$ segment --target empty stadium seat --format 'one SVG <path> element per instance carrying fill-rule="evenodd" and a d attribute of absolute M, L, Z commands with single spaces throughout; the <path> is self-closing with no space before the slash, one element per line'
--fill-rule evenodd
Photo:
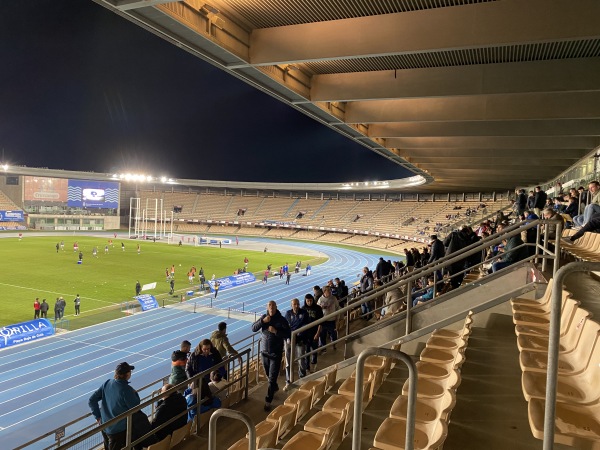
<path fill-rule="evenodd" d="M 277 407 L 267 416 L 266 420 L 270 422 L 278 424 L 278 439 L 282 438 L 295 426 L 296 422 L 296 405 L 285 405 L 285 404 Z"/>

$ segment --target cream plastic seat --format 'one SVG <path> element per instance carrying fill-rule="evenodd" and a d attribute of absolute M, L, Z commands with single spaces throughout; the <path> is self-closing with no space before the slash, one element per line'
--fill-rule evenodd
<path fill-rule="evenodd" d="M 279 406 L 272 411 L 270 413 L 265 420 L 274 423 L 278 423 L 278 434 L 277 432 L 278 440 L 282 438 L 295 426 L 296 422 L 297 409 L 296 405 L 284 405 Z"/>
<path fill-rule="evenodd" d="M 564 375 L 574 375 L 582 372 L 587 369 L 592 361 L 600 362 L 600 332 L 596 328 L 596 332 L 591 331 L 583 334 L 579 343 L 575 350 L 566 354 L 559 355 L 558 364 L 558 373 Z M 520 353 L 519 361 L 522 370 L 527 371 L 545 373 L 547 372 L 547 364 L 548 354 L 539 352 L 527 352 L 525 351 Z"/>
<path fill-rule="evenodd" d="M 331 370 L 325 374 L 325 391 L 329 391 L 335 384 L 337 379 L 337 374 L 338 366 L 336 363 Z"/>
<path fill-rule="evenodd" d="M 402 419 L 386 418 L 377 431 L 373 443 L 374 446 L 382 450 L 402 450 L 405 448 L 406 428 L 406 421 Z M 415 423 L 414 437 L 413 441 L 415 450 L 436 449 L 442 445 L 447 435 L 447 425 L 445 421 L 437 420 L 426 424 L 420 423 Z"/>
<path fill-rule="evenodd" d="M 428 378 L 439 379 L 447 378 L 451 375 L 452 371 L 460 369 L 465 359 L 462 353 L 457 353 L 457 359 L 451 362 L 443 364 L 419 361 L 416 362 L 417 371 L 419 377 L 424 379 Z"/>
<path fill-rule="evenodd" d="M 452 390 L 446 390 L 442 396 L 433 399 L 422 397 L 416 399 L 416 409 L 415 422 L 428 423 L 440 419 L 447 420 L 449 414 L 456 402 L 456 393 Z M 407 415 L 408 398 L 405 394 L 397 397 L 390 410 L 389 417 L 399 419 L 406 419 Z"/>
<path fill-rule="evenodd" d="M 348 414 L 348 408 L 352 405 L 353 407 L 353 402 L 350 402 L 340 414 L 332 411 L 320 411 L 311 417 L 304 426 L 304 430 L 310 432 L 318 434 L 324 434 L 330 431 L 333 444 L 341 441 L 345 435 L 344 431 L 345 431 L 346 418 Z M 338 426 L 341 419 L 342 425 Z M 335 432 L 334 434 L 333 427 L 335 427 Z"/>
<path fill-rule="evenodd" d="M 307 382 L 299 386 L 299 390 L 308 391 L 313 391 L 313 402 L 311 407 L 315 405 L 325 394 L 326 386 L 326 381 L 325 377 L 320 379 L 307 381 Z"/>
<path fill-rule="evenodd" d="M 417 381 L 417 398 L 427 397 L 428 398 L 437 398 L 443 396 L 447 390 L 455 390 L 460 384 L 461 380 L 460 373 L 454 369 L 448 378 L 440 379 L 426 378 L 424 379 L 419 377 Z M 407 379 L 404 384 L 402 390 L 402 395 L 408 395 L 409 380 Z"/>
<path fill-rule="evenodd" d="M 557 401 L 573 404 L 590 404 L 600 402 L 600 383 L 597 382 L 600 377 L 600 368 L 597 354 L 590 361 L 586 370 L 580 373 L 571 376 L 559 374 L 557 385 Z M 546 373 L 542 373 L 526 371 L 522 375 L 522 386 L 524 395 L 527 401 L 533 398 L 545 399 L 546 381 Z"/>
<path fill-rule="evenodd" d="M 350 400 L 355 401 L 355 386 L 356 380 L 352 378 L 347 378 L 338 389 L 338 394 L 344 396 Z M 372 387 L 373 383 L 373 378 L 372 374 L 369 378 L 364 380 L 363 385 L 363 405 L 365 408 L 371 398 L 371 395 L 373 391 Z"/>
<path fill-rule="evenodd" d="M 560 337 L 559 346 L 559 351 L 563 354 L 571 352 L 577 347 L 577 343 L 580 341 L 581 335 L 586 329 L 591 329 L 591 326 L 600 327 L 596 322 L 589 320 L 592 316 L 591 313 L 582 308 L 577 308 L 572 319 L 572 325 L 569 327 L 564 335 Z M 549 340 L 547 336 L 534 336 L 521 334 L 517 338 L 517 345 L 520 351 L 539 352 L 543 352 L 547 353 Z"/>
<path fill-rule="evenodd" d="M 513 314 L 517 313 L 532 314 L 549 314 L 551 305 L 551 296 L 543 299 L 545 300 L 537 304 L 527 304 L 517 303 L 512 305 Z M 573 294 L 569 291 L 563 288 L 561 298 L 563 302 Z"/>
<path fill-rule="evenodd" d="M 344 426 L 344 435 L 346 435 L 351 431 L 353 422 L 354 410 L 354 401 L 349 399 L 344 396 L 336 394 L 332 394 L 323 405 L 322 411 L 327 412 L 333 412 L 341 415 L 344 410 L 348 411 L 347 412 L 346 419 Z"/>
<path fill-rule="evenodd" d="M 167 435 L 164 439 L 158 442 L 147 447 L 146 450 L 169 450 L 170 448 L 171 439 L 171 435 Z"/>
<path fill-rule="evenodd" d="M 295 434 L 284 446 L 282 450 L 329 450 L 334 443 L 334 438 L 339 434 L 344 422 L 344 418 L 343 416 L 323 434 L 312 433 L 307 431 L 301 431 Z"/>
<path fill-rule="evenodd" d="M 560 331 L 560 335 L 561 337 L 565 335 L 571 325 L 575 312 L 579 306 L 578 302 L 571 299 L 568 300 L 564 306 L 561 316 Z M 522 334 L 534 336 L 548 336 L 549 330 L 549 323 L 544 324 L 528 325 L 516 324 L 515 331 L 518 336 Z"/>
<path fill-rule="evenodd" d="M 308 391 L 297 390 L 290 394 L 284 401 L 284 405 L 292 406 L 296 406 L 297 409 L 295 421 L 296 423 L 304 417 L 310 410 L 313 404 L 313 394 L 314 390 Z"/>
<path fill-rule="evenodd" d="M 513 323 L 516 325 L 526 326 L 541 327 L 549 328 L 550 319 L 550 315 L 545 313 L 543 314 L 526 314 L 514 313 L 513 316 Z M 573 305 L 579 306 L 580 302 L 570 298 L 568 298 L 562 302 L 561 314 L 563 314 L 568 305 Z"/>
<path fill-rule="evenodd" d="M 265 448 L 274 448 L 277 442 L 278 423 L 269 422 L 265 420 L 256 425 L 256 449 Z M 231 446 L 228 450 L 247 450 L 249 447 L 249 437 L 247 436 L 241 439 Z"/>
<path fill-rule="evenodd" d="M 452 350 L 456 350 L 463 347 L 467 345 L 468 335 L 452 339 L 446 338 L 437 337 L 433 336 L 428 339 L 426 343 L 426 347 L 432 349 Z"/>
<path fill-rule="evenodd" d="M 238 387 L 238 388 L 231 391 L 228 397 L 230 406 L 240 402 L 243 398 L 243 396 L 245 392 L 245 388 L 241 387 Z"/>
<path fill-rule="evenodd" d="M 557 402 L 556 406 L 554 442 L 581 449 L 586 448 L 597 448 L 600 437 L 600 404 L 586 406 Z M 545 401 L 541 399 L 531 399 L 528 405 L 528 411 L 529 421 L 533 436 L 538 439 L 543 439 L 544 433 L 544 425 Z"/>
<path fill-rule="evenodd" d="M 444 350 L 435 348 L 431 348 L 425 347 L 422 351 L 420 355 L 420 360 L 426 362 L 436 363 L 441 364 L 446 364 L 454 362 L 457 356 L 457 352 L 461 352 L 465 349 L 464 345 L 463 347 L 457 349 L 451 350 Z"/>
<path fill-rule="evenodd" d="M 460 337 L 464 334 L 464 330 L 468 329 L 470 334 L 473 321 L 473 312 L 470 310 L 465 319 L 463 327 L 459 330 L 441 329 L 434 330 L 432 333 L 432 336 L 444 338 L 448 338 L 452 339 Z"/>
<path fill-rule="evenodd" d="M 371 398 L 379 388 L 383 382 L 384 371 L 384 367 L 366 366 L 364 368 L 364 377 L 367 378 L 371 377 L 373 374 L 373 384 Z M 349 378 L 354 380 L 356 375 L 356 371 L 354 371 Z"/>
<path fill-rule="evenodd" d="M 172 448 L 181 442 L 185 439 L 190 436 L 191 427 L 192 423 L 188 421 L 188 423 L 181 427 L 173 431 L 171 437 L 170 448 Z"/>
<path fill-rule="evenodd" d="M 532 299 L 520 297 L 516 297 L 510 300 L 511 305 L 514 309 L 515 306 L 539 306 L 546 303 L 550 301 L 553 288 L 554 284 L 553 278 L 549 279 L 543 296 L 538 299 Z"/>

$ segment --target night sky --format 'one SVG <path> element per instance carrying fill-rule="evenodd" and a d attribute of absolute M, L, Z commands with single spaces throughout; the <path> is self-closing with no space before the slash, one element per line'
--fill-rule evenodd
<path fill-rule="evenodd" d="M 278 101 L 199 59 L 194 57 L 89 0 L 5 0 L 0 2 L 0 150 L 4 151 L 5 162 L 33 167 L 104 172 L 140 172 L 177 178 L 254 181 L 305 182 L 330 182 L 402 178 L 410 173 Z"/>

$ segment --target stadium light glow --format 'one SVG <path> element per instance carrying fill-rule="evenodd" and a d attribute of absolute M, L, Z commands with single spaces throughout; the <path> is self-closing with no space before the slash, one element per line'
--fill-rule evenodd
<path fill-rule="evenodd" d="M 9 167 L 8 164 L 2 164 L 2 166 L 1 166 L 4 171 L 7 171 Z"/>

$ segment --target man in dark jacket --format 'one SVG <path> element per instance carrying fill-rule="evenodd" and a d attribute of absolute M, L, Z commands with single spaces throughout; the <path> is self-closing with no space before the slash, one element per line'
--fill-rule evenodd
<path fill-rule="evenodd" d="M 541 186 L 536 186 L 535 188 L 534 203 L 534 211 L 537 215 L 541 217 L 541 213 L 543 209 L 544 209 L 546 205 L 547 195 L 542 189 Z"/>
<path fill-rule="evenodd" d="M 285 317 L 290 327 L 290 332 L 298 329 L 308 324 L 309 322 L 307 311 L 300 307 L 299 299 L 295 298 L 291 300 L 291 309 L 286 312 Z M 305 352 L 305 333 L 301 333 L 296 336 L 295 349 L 294 354 L 296 358 L 301 357 L 303 358 L 297 362 L 299 365 L 299 370 L 298 374 L 300 378 L 306 376 L 307 369 L 305 359 L 303 356 Z M 292 361 L 292 356 L 291 341 L 287 338 L 285 345 L 286 367 L 286 386 L 284 390 L 288 389 L 290 382 L 290 377 L 291 367 L 294 363 Z"/>
<path fill-rule="evenodd" d="M 275 392 L 279 390 L 277 379 L 279 374 L 284 348 L 284 341 L 290 337 L 290 329 L 287 321 L 278 310 L 275 301 L 269 301 L 267 305 L 267 312 L 260 317 L 252 326 L 252 332 L 262 331 L 261 348 L 263 366 L 268 378 L 268 389 L 264 408 L 267 412 L 271 409 L 271 405 Z"/>
<path fill-rule="evenodd" d="M 303 307 L 308 316 L 308 322 L 311 323 L 322 318 L 323 316 L 323 312 L 321 306 L 317 304 L 312 294 L 306 294 Z M 305 332 L 306 352 L 317 350 L 319 346 L 319 340 L 322 329 L 322 325 L 318 325 Z M 311 355 L 305 358 L 306 370 L 310 372 L 310 364 L 313 364 L 313 371 L 316 371 L 317 365 L 317 351 Z"/>
<path fill-rule="evenodd" d="M 467 232 L 464 228 L 459 231 L 454 231 L 447 236 L 443 243 L 446 248 L 446 255 L 458 256 L 462 249 L 468 245 L 468 237 Z M 465 269 L 466 258 L 450 264 L 449 270 L 451 278 L 450 280 L 452 288 L 455 289 L 460 286 L 464 277 L 464 272 L 460 273 Z"/>
<path fill-rule="evenodd" d="M 444 244 L 437 237 L 437 235 L 431 235 L 431 243 L 430 241 L 431 249 L 430 256 L 426 264 L 430 264 L 445 256 L 445 251 Z"/>
<path fill-rule="evenodd" d="M 159 441 L 172 434 L 176 430 L 187 424 L 187 405 L 185 397 L 175 390 L 169 396 L 158 401 L 154 418 L 151 424 L 151 428 L 155 429 L 177 416 L 181 414 L 181 416 L 163 428 L 154 433 Z M 161 394 L 173 388 L 172 384 L 166 384 L 161 388 Z"/>

